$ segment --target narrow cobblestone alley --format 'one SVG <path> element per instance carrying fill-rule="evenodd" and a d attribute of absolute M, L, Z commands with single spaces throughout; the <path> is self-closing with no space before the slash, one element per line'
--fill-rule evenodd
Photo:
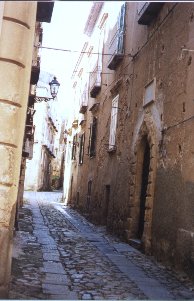
<path fill-rule="evenodd" d="M 194 286 L 184 274 L 176 273 L 158 263 L 151 257 L 146 256 L 132 247 L 107 233 L 104 228 L 95 226 L 87 221 L 75 211 L 65 206 L 61 203 L 62 194 L 58 193 L 28 192 L 25 196 L 24 208 L 20 209 L 19 231 L 15 233 L 12 268 L 12 280 L 8 299 L 46 299 L 77 300 L 132 299 L 155 299 L 172 300 L 194 299 Z"/>

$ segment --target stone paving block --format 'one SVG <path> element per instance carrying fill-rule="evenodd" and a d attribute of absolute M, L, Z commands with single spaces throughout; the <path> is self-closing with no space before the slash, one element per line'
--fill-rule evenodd
<path fill-rule="evenodd" d="M 44 284 L 48 283 L 55 284 L 62 284 L 67 285 L 69 282 L 69 280 L 66 274 L 60 274 L 46 273 L 45 278 L 42 280 Z"/>
<path fill-rule="evenodd" d="M 125 256 L 116 254 L 107 254 L 108 257 L 111 261 L 120 266 L 122 265 L 126 266 L 126 262 L 127 264 Z M 130 265 L 133 266 L 135 265 Z"/>
<path fill-rule="evenodd" d="M 43 247 L 45 246 L 43 245 L 48 246 L 50 246 L 48 247 L 55 249 L 53 248 L 57 249 L 57 248 L 56 244 L 52 241 L 44 239 L 38 239 L 38 244 L 39 242 L 42 246 Z"/>
<path fill-rule="evenodd" d="M 50 244 L 46 245 L 47 244 L 42 244 L 42 247 L 41 245 L 43 252 L 53 252 L 53 250 L 57 250 L 57 246 L 55 244 L 51 245 Z"/>
<path fill-rule="evenodd" d="M 51 273 L 62 274 L 66 274 L 61 263 L 48 262 L 47 260 L 47 262 L 43 262 L 43 268 L 41 270 L 46 273 L 51 272 Z"/>
<path fill-rule="evenodd" d="M 91 243 L 99 249 L 99 250 L 105 254 L 108 253 L 108 254 L 112 254 L 113 253 L 114 255 L 114 249 L 109 246 L 109 245 L 97 242 L 93 242 Z"/>
<path fill-rule="evenodd" d="M 60 262 L 59 253 L 49 253 L 43 252 L 43 260 L 47 261 L 51 261 Z"/>
<path fill-rule="evenodd" d="M 68 297 L 69 293 L 69 289 L 68 287 L 64 285 L 50 284 L 42 284 L 43 292 L 43 293 L 55 295 L 65 295 L 65 297 Z"/>
<path fill-rule="evenodd" d="M 92 300 L 92 296 L 93 297 L 90 293 L 84 293 L 81 298 L 83 300 Z"/>
<path fill-rule="evenodd" d="M 97 234 L 92 234 L 94 233 L 90 234 L 92 233 L 84 233 L 85 238 L 90 241 L 99 242 L 103 244 L 107 243 L 106 242 L 104 239 Z"/>
<path fill-rule="evenodd" d="M 35 218 L 37 217 L 33 217 L 33 222 L 34 224 L 39 225 L 39 230 L 41 225 L 44 226 L 45 225 L 44 222 L 43 218 L 37 218 L 39 217 Z"/>
<path fill-rule="evenodd" d="M 34 231 L 39 231 L 41 227 L 42 232 L 43 230 L 48 231 L 48 227 L 46 226 L 45 225 L 43 221 L 41 222 L 39 222 L 33 223 Z"/>
<path fill-rule="evenodd" d="M 68 295 L 64 295 L 56 294 L 49 295 L 49 300 L 78 300 L 78 295 L 74 292 L 69 292 L 69 293 Z"/>
<path fill-rule="evenodd" d="M 160 299 L 163 300 L 174 300 L 173 295 L 170 294 L 166 289 L 167 288 L 162 288 L 160 285 L 156 286 L 157 285 L 152 286 L 147 284 L 149 283 L 141 284 L 138 283 L 138 285 L 143 292 L 145 293 L 148 298 L 153 300 L 154 299 L 158 299 L 158 296 L 160 296 Z"/>
<path fill-rule="evenodd" d="M 50 233 L 48 229 L 47 230 L 47 231 L 34 230 L 33 233 L 36 237 L 48 238 L 52 238 L 50 236 Z"/>
<path fill-rule="evenodd" d="M 123 243 L 114 243 L 112 244 L 114 248 L 115 248 L 117 252 L 127 252 L 140 253 L 139 251 L 128 245 Z"/>
<path fill-rule="evenodd" d="M 56 245 L 55 240 L 48 236 L 49 237 L 44 237 L 38 236 L 37 238 L 39 242 L 44 243 L 48 243 L 52 245 L 52 244 L 55 245 L 55 243 Z"/>

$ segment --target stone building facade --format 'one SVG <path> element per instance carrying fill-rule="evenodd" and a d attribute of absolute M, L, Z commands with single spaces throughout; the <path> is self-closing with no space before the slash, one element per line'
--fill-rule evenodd
<path fill-rule="evenodd" d="M 60 173 L 61 161 L 63 150 L 64 143 L 60 144 L 61 127 L 62 121 L 58 106 L 58 102 L 57 99 L 53 100 L 51 99 L 47 102 L 44 101 L 44 99 L 51 97 L 49 90 L 49 83 L 53 79 L 53 75 L 45 71 L 41 71 L 39 80 L 37 84 L 36 93 L 37 98 L 41 101 L 36 103 L 35 104 L 34 108 L 36 112 L 34 116 L 34 124 L 35 128 L 34 139 L 33 155 L 31 160 L 27 160 L 26 169 L 26 174 L 24 186 L 25 190 L 44 191 L 51 191 L 56 178 L 58 178 Z"/>
<path fill-rule="evenodd" d="M 184 3 L 114 2 L 93 3 L 85 28 L 86 38 L 85 47 L 77 63 L 73 77 L 73 89 L 75 93 L 76 120 L 81 120 L 72 139 L 72 161 L 69 182 L 68 203 L 87 215 L 94 222 L 105 224 L 107 228 L 148 254 L 152 254 L 160 260 L 166 261 L 185 269 L 189 273 L 193 273 L 194 259 L 194 204 L 192 200 L 194 195 L 194 162 L 193 153 L 194 137 L 192 133 L 194 118 L 194 107 L 193 103 L 194 87 L 193 82 L 194 74 L 193 55 L 194 45 L 194 32 L 193 27 L 194 3 Z M 79 106 L 81 96 L 83 91 L 82 87 L 86 87 L 87 100 L 84 106 Z M 84 86 L 79 78 L 86 78 L 90 74 Z M 84 64 L 84 58 L 89 57 L 88 64 Z M 92 60 L 96 61 L 96 65 L 89 64 Z"/>
<path fill-rule="evenodd" d="M 1 81 L 0 102 L 0 121 L 1 125 L 0 136 L 0 156 L 1 160 L 0 179 L 0 249 L 0 298 L 6 298 L 8 290 L 11 267 L 12 238 L 15 218 L 16 204 L 18 190 L 22 153 L 24 135 L 31 76 L 36 21 L 45 11 L 43 5 L 37 2 L 9 1 L 1 1 L 0 6 L 0 75 Z"/>

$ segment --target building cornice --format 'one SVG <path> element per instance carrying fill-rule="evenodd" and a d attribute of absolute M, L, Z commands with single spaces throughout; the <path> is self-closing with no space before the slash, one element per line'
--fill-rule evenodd
<path fill-rule="evenodd" d="M 89 15 L 84 29 L 84 33 L 90 37 L 92 33 L 95 26 L 97 20 L 99 16 L 101 10 L 104 3 L 105 2 L 93 2 L 93 4 Z"/>

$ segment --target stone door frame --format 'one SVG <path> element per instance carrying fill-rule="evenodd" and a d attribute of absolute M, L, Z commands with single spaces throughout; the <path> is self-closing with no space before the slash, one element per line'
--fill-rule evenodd
<path fill-rule="evenodd" d="M 151 253 L 152 227 L 152 217 L 154 197 L 155 182 L 157 161 L 158 146 L 157 131 L 151 114 L 145 114 L 136 136 L 136 137 L 132 146 L 130 169 L 130 196 L 129 200 L 130 214 L 128 221 L 127 236 L 128 240 L 136 238 L 138 226 L 139 218 L 140 199 L 142 170 L 143 166 L 143 160 L 145 148 L 144 144 L 145 136 L 149 144 L 150 150 L 150 161 L 148 181 L 147 190 L 147 194 L 145 204 L 144 229 L 141 241 L 142 246 L 143 250 L 147 253 Z"/>

